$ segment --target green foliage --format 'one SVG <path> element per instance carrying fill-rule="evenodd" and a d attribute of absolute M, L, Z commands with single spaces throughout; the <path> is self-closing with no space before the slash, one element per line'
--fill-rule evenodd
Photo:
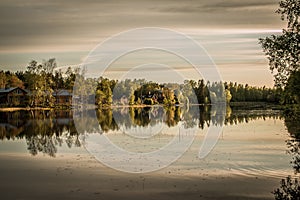
<path fill-rule="evenodd" d="M 293 104 L 294 103 L 300 103 L 300 71 L 294 71 L 296 72 L 292 72 L 289 78 L 288 78 L 284 93 L 284 99 L 285 103 Z"/>
<path fill-rule="evenodd" d="M 54 105 L 53 88 L 54 83 L 53 72 L 56 67 L 57 67 L 55 59 L 50 59 L 47 61 L 43 61 L 43 63 L 39 64 L 35 61 L 34 60 L 30 62 L 24 75 L 24 77 L 26 84 L 26 88 L 30 90 L 30 105 L 33 106 L 52 106 Z"/>
<path fill-rule="evenodd" d="M 3 71 L 0 71 L 0 88 L 5 88 L 6 84 L 7 84 L 7 80 L 6 75 Z"/>
<path fill-rule="evenodd" d="M 281 14 L 281 19 L 283 20 L 287 20 L 288 23 L 287 26 L 290 31 L 297 32 L 299 33 L 300 27 L 299 19 L 300 13 L 300 4 L 299 0 L 284 0 L 279 3 L 279 7 L 281 7 L 275 12 Z"/>
<path fill-rule="evenodd" d="M 183 85 L 181 87 L 181 92 L 182 90 L 181 97 L 178 98 L 180 103 L 189 104 L 205 104 L 210 103 L 210 97 L 209 90 L 207 86 L 208 85 L 204 83 L 204 80 L 200 80 L 197 82 L 193 80 L 185 80 Z"/>
<path fill-rule="evenodd" d="M 282 92 L 282 88 L 274 88 L 258 87 L 249 86 L 248 84 L 244 85 L 230 82 L 230 83 L 225 82 L 225 86 L 226 90 L 229 90 L 232 97 L 230 102 L 262 102 L 279 103 L 281 99 Z M 228 93 L 225 94 L 228 95 Z"/>
<path fill-rule="evenodd" d="M 228 103 L 231 101 L 232 97 L 231 92 L 230 94 L 230 90 L 226 89 L 225 91 L 226 101 Z"/>
<path fill-rule="evenodd" d="M 130 105 L 134 105 L 135 104 L 135 100 L 136 98 L 134 93 L 136 89 L 140 87 L 140 82 L 142 82 L 145 80 L 135 80 L 125 79 L 127 80 L 120 81 L 116 81 L 112 82 L 113 87 L 111 87 L 113 92 L 113 102 L 117 104 L 120 103 L 121 103 L 121 99 L 126 99 L 128 104 Z"/>
<path fill-rule="evenodd" d="M 277 188 L 277 189 L 273 191 L 274 196 L 276 200 L 299 200 L 300 194 L 300 188 L 299 181 L 296 177 L 293 181 L 290 175 L 286 179 L 282 179 L 280 184 L 281 184 L 280 188 Z"/>
<path fill-rule="evenodd" d="M 97 85 L 96 94 L 96 105 L 100 106 L 107 105 L 111 105 L 113 100 L 112 97 L 112 89 L 114 86 L 114 81 L 110 81 L 109 79 L 100 77 Z"/>
<path fill-rule="evenodd" d="M 134 93 L 133 89 L 130 93 L 129 100 L 129 105 L 134 105 L 135 101 L 134 102 L 135 96 L 134 97 Z"/>
<path fill-rule="evenodd" d="M 284 93 L 282 89 L 278 89 L 277 92 L 282 92 L 283 94 L 281 101 L 286 104 L 290 104 L 299 103 L 300 91 L 300 73 L 299 69 L 300 63 L 300 21 L 300 0 L 284 0 L 279 2 L 279 8 L 276 12 L 281 15 L 281 20 L 287 20 L 287 28 L 283 30 L 281 35 L 273 35 L 264 39 L 260 39 L 260 43 L 269 61 L 270 69 L 273 74 L 274 72 L 275 84 L 278 88 L 284 88 Z M 285 124 L 292 138 L 296 138 L 286 141 L 289 149 L 288 151 L 292 156 L 292 164 L 296 174 L 299 173 L 300 166 L 299 147 L 299 108 L 293 109 L 295 108 L 290 109 L 291 105 L 284 111 L 285 120 Z M 276 200 L 300 200 L 300 187 L 298 178 L 293 179 L 289 176 L 281 180 L 280 187 L 273 191 L 274 196 Z"/>
<path fill-rule="evenodd" d="M 109 106 L 113 104 L 117 104 L 122 105 L 126 104 L 131 105 L 139 105 L 144 104 L 148 105 L 161 104 L 172 106 L 178 104 L 209 104 L 212 102 L 224 101 L 229 102 L 266 102 L 279 103 L 283 92 L 282 88 L 251 87 L 247 84 L 245 85 L 229 82 L 231 83 L 214 83 L 206 82 L 201 79 L 197 81 L 193 80 L 185 80 L 183 84 L 173 83 L 160 84 L 153 82 L 148 82 L 144 79 L 136 79 L 132 80 L 128 79 L 122 81 L 112 80 L 103 77 L 97 78 L 85 78 L 85 69 L 79 70 L 79 68 L 73 69 L 70 66 L 66 71 L 56 70 L 56 64 L 55 59 L 50 59 L 39 64 L 37 61 L 31 61 L 28 66 L 25 72 L 20 71 L 15 73 L 0 71 L 0 87 L 17 86 L 29 90 L 30 92 L 28 103 L 31 106 L 51 106 L 55 105 L 52 93 L 60 89 L 65 89 L 71 91 L 74 87 L 76 90 L 75 94 L 79 97 L 78 102 L 90 104 L 95 98 L 95 104 L 99 106 Z M 290 84 L 287 85 L 286 89 L 289 93 L 284 97 L 295 97 L 294 101 L 299 99 L 299 95 L 290 95 L 290 92 L 296 93 L 299 90 L 297 85 L 298 81 L 298 73 L 289 79 Z M 292 101 L 283 98 L 282 102 L 286 103 Z"/>
<path fill-rule="evenodd" d="M 19 79 L 17 75 L 8 71 L 4 72 L 5 71 L 0 71 L 0 89 L 2 88 L 6 88 L 17 87 L 24 88 L 24 84 L 22 80 Z"/>
<path fill-rule="evenodd" d="M 280 2 L 280 7 L 276 12 L 282 15 L 281 16 L 282 20 L 287 20 L 287 29 L 284 29 L 281 35 L 273 35 L 264 39 L 260 39 L 260 43 L 269 61 L 270 68 L 275 78 L 275 82 L 276 86 L 283 87 L 287 84 L 288 79 L 292 73 L 299 70 L 300 40 L 300 32 L 299 34 L 300 26 L 299 22 L 300 14 L 300 0 L 285 0 Z"/>

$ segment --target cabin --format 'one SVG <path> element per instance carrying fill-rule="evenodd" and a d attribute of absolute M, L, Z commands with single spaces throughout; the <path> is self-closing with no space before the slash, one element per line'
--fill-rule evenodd
<path fill-rule="evenodd" d="M 163 103 L 163 101 L 165 97 L 165 96 L 161 90 L 155 90 L 150 92 L 146 95 L 144 95 L 142 96 L 142 100 L 144 103 L 146 99 L 147 100 L 152 99 L 152 101 L 154 104 Z"/>
<path fill-rule="evenodd" d="M 63 89 L 59 89 L 61 90 L 57 90 L 52 93 L 54 94 L 52 94 L 55 99 L 55 104 L 58 105 L 71 105 L 72 103 L 72 93 L 67 90 Z"/>
<path fill-rule="evenodd" d="M 0 103 L 1 105 L 5 105 L 16 106 L 25 104 L 27 94 L 29 93 L 23 89 L 19 87 L 13 87 L 11 88 L 6 88 L 0 89 Z"/>

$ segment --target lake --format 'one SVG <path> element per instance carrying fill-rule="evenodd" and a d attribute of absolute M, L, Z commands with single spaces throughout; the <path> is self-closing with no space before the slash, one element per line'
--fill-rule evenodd
<path fill-rule="evenodd" d="M 275 110 L 251 110 L 243 108 L 238 109 L 227 107 L 226 112 L 221 115 L 210 107 L 199 106 L 183 107 L 167 107 L 156 106 L 141 108 L 125 107 L 94 110 L 69 110 L 0 112 L 0 157 L 2 177 L 0 183 L 5 199 L 59 198 L 82 199 L 114 198 L 137 199 L 143 198 L 178 199 L 185 197 L 192 199 L 213 199 L 217 198 L 228 199 L 273 199 L 272 191 L 280 186 L 280 180 L 289 175 L 293 176 L 296 169 L 297 163 L 291 163 L 297 155 L 291 151 L 293 139 L 293 134 L 289 132 L 293 126 L 292 122 L 283 111 Z"/>

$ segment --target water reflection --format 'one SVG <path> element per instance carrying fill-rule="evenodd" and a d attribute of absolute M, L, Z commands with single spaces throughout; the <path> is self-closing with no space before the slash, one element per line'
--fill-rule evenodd
<path fill-rule="evenodd" d="M 291 139 L 287 140 L 288 153 L 291 154 L 292 158 L 291 163 L 296 175 L 297 174 L 300 173 L 300 122 L 300 107 L 295 107 L 297 108 L 288 109 L 283 113 L 284 117 L 285 126 L 286 126 L 288 131 L 290 134 L 290 138 Z"/>
<path fill-rule="evenodd" d="M 33 155 L 37 155 L 39 151 L 54 157 L 57 151 L 57 146 L 62 146 L 64 141 L 70 148 L 74 145 L 75 146 L 79 146 L 81 145 L 78 138 L 78 134 L 75 128 L 73 119 L 72 118 L 72 111 L 36 111 L 26 111 L 4 112 L 0 112 L 0 139 L 2 140 L 6 139 L 9 140 L 22 139 L 26 138 L 27 147 L 28 151 Z"/>
<path fill-rule="evenodd" d="M 275 199 L 279 200 L 286 199 L 299 199 L 300 195 L 300 184 L 299 180 L 300 168 L 300 116 L 300 108 L 298 107 L 295 107 L 291 108 L 287 108 L 283 113 L 285 126 L 286 126 L 288 131 L 290 135 L 290 138 L 286 141 L 288 150 L 287 151 L 291 156 L 291 160 L 290 162 L 294 171 L 294 175 L 290 175 L 284 179 L 282 179 L 280 183 L 280 187 L 274 190 L 273 192 Z"/>
<path fill-rule="evenodd" d="M 87 111 L 83 113 L 79 110 L 75 111 L 69 110 L 42 110 L 28 111 L 0 112 L 0 140 L 7 140 L 26 139 L 27 148 L 31 155 L 36 155 L 40 152 L 54 157 L 57 152 L 57 148 L 65 144 L 69 147 L 81 147 L 80 134 L 85 131 L 92 132 L 99 131 L 93 130 L 96 123 L 103 134 L 120 130 L 127 130 L 142 127 L 156 129 L 160 124 L 170 128 L 175 127 L 180 123 L 185 129 L 194 128 L 204 129 L 213 125 L 234 125 L 240 123 L 246 123 L 252 120 L 271 118 L 281 118 L 280 111 L 262 110 L 251 111 L 235 110 L 227 107 L 225 116 L 218 114 L 216 110 L 212 110 L 211 106 L 201 106 L 179 107 L 178 106 L 168 107 L 155 106 L 153 107 L 129 107 L 100 109 L 96 110 L 96 119 L 91 112 Z M 289 141 L 291 154 L 296 154 L 294 163 L 299 163 L 299 143 L 293 143 Z M 294 122 L 286 117 L 286 126 Z M 86 127 L 82 131 L 80 127 Z M 76 122 L 77 127 L 75 127 L 74 119 Z M 85 129 L 90 127 L 90 130 Z"/>

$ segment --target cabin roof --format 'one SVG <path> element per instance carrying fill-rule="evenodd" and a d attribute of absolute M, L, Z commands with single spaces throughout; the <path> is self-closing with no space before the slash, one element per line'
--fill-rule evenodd
<path fill-rule="evenodd" d="M 68 90 L 62 89 L 60 90 L 56 90 L 58 91 L 53 92 L 53 96 L 72 96 L 72 92 L 71 94 Z"/>
<path fill-rule="evenodd" d="M 4 88 L 0 89 L 0 93 L 3 93 L 1 94 L 5 93 L 9 93 L 15 90 L 15 89 L 19 89 L 23 91 L 24 93 L 28 93 L 28 92 L 19 87 L 13 87 L 9 88 Z"/>

